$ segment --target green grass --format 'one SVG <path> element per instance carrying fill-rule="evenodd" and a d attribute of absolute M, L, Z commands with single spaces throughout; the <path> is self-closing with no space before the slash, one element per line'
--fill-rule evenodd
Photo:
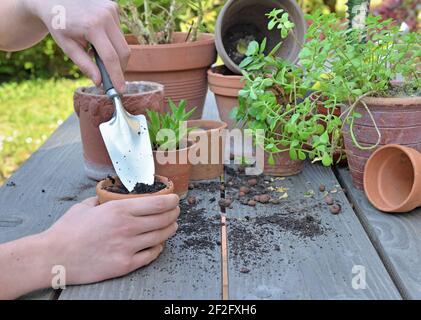
<path fill-rule="evenodd" d="M 57 128 L 73 111 L 73 92 L 77 87 L 90 84 L 89 80 L 83 80 L 33 80 L 17 83 L 13 82 L 5 83 L 0 85 L 0 185 L 35 151 L 42 145 L 45 141 Z"/>

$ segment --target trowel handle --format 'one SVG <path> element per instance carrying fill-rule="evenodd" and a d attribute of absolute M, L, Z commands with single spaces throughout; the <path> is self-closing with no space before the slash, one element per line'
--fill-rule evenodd
<path fill-rule="evenodd" d="M 102 79 L 102 81 L 105 93 L 111 97 L 112 99 L 113 95 L 118 95 L 118 94 L 114 88 L 109 75 L 102 60 L 99 55 L 95 48 L 92 46 L 96 63 L 100 71 Z"/>

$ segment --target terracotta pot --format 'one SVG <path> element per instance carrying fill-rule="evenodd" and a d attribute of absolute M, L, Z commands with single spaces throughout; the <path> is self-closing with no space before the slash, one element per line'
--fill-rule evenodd
<path fill-rule="evenodd" d="M 388 144 L 398 144 L 414 148 L 421 152 L 421 97 L 385 98 L 380 98 L 370 97 L 364 99 L 373 116 L 382 135 L 379 148 Z M 348 125 L 344 125 L 343 131 L 345 147 L 347 155 L 348 161 L 355 188 L 363 189 L 363 174 L 366 163 L 375 150 L 360 150 L 352 141 Z M 377 133 L 368 113 L 361 104 L 354 110 L 363 116 L 359 119 L 355 119 L 354 132 L 357 141 L 363 146 L 370 146 L 375 145 L 378 139 Z"/>
<path fill-rule="evenodd" d="M 191 175 L 192 169 L 192 165 L 189 157 L 190 153 L 195 151 L 196 144 L 189 142 L 188 147 L 179 150 L 169 151 L 153 151 L 155 163 L 155 174 L 167 177 L 174 183 L 174 192 L 182 199 L 186 198 L 188 191 L 188 187 Z M 165 161 L 168 159 L 172 159 L 174 161 Z"/>
<path fill-rule="evenodd" d="M 275 161 L 275 165 L 271 165 L 268 160 L 269 160 L 269 155 L 266 151 L 264 154 L 264 174 L 271 176 L 283 177 L 292 176 L 300 173 L 304 166 L 304 161 L 298 160 L 292 160 L 289 155 L 289 152 L 285 151 L 285 152 L 278 153 L 273 155 Z"/>
<path fill-rule="evenodd" d="M 99 129 L 101 123 L 109 121 L 114 113 L 115 109 L 112 103 L 102 90 L 95 87 L 83 87 L 77 89 L 74 95 L 74 107 L 80 121 L 81 138 L 83 146 L 84 156 L 85 171 L 88 177 L 98 181 L 103 179 L 109 175 L 116 175 L 107 151 Z M 127 84 L 128 93 L 124 95 L 122 99 L 124 107 L 129 113 L 137 115 L 145 113 L 145 109 L 151 109 L 162 112 L 164 94 L 162 85 L 150 82 L 132 82 Z"/>
<path fill-rule="evenodd" d="M 165 104 L 168 112 L 167 99 L 171 98 L 177 105 L 180 100 L 187 100 L 188 104 L 188 110 L 194 107 L 197 108 L 193 116 L 193 120 L 202 117 L 203 108 L 208 89 L 206 72 L 209 68 L 216 60 L 216 53 L 214 41 L 214 36 L 211 34 L 201 34 L 197 42 L 185 42 L 188 33 L 179 33 L 175 33 L 173 43 L 160 45 L 139 45 L 135 37 L 128 35 L 126 39 L 130 46 L 131 50 L 131 54 L 126 71 L 125 76 L 127 80 L 144 80 L 157 82 L 165 85 Z"/>
<path fill-rule="evenodd" d="M 296 62 L 299 53 L 301 49 L 300 43 L 304 43 L 304 38 L 307 26 L 305 21 L 303 12 L 294 0 L 229 0 L 222 9 L 218 17 L 215 30 L 216 46 L 219 54 L 227 67 L 236 74 L 241 74 L 241 70 L 238 66 L 245 57 L 243 51 L 246 50 L 249 42 L 256 39 L 259 43 L 265 38 L 267 38 L 267 43 L 266 54 L 270 52 L 281 40 L 280 33 L 276 28 L 270 32 L 268 29 L 268 19 L 266 14 L 275 8 L 281 8 L 288 12 L 291 20 L 295 25 L 294 29 L 288 37 L 282 41 L 282 46 L 276 55 L 292 62 Z"/>
<path fill-rule="evenodd" d="M 209 120 L 192 120 L 187 122 L 188 128 L 197 128 L 190 132 L 189 135 L 188 140 L 192 141 L 196 141 L 196 149 L 195 153 L 201 162 L 197 164 L 193 164 L 190 180 L 195 181 L 214 179 L 221 176 L 224 172 L 225 130 L 228 125 L 224 122 Z"/>
<path fill-rule="evenodd" d="M 208 78 L 209 86 L 210 90 L 214 93 L 220 117 L 223 122 L 227 123 L 229 130 L 235 128 L 235 120 L 230 118 L 230 114 L 232 109 L 238 106 L 238 95 L 239 91 L 243 88 L 245 84 L 242 80 L 242 76 L 235 75 L 224 66 L 218 66 L 208 70 Z"/>
<path fill-rule="evenodd" d="M 99 200 L 99 204 L 103 204 L 107 202 L 117 200 L 121 200 L 135 198 L 141 198 L 153 196 L 172 194 L 174 190 L 174 186 L 172 182 L 168 178 L 156 175 L 155 177 L 156 181 L 163 182 L 166 186 L 166 188 L 160 191 L 155 193 L 143 194 L 121 194 L 110 192 L 104 189 L 113 185 L 112 181 L 109 179 L 103 180 L 98 183 L 96 187 L 96 192 Z M 121 186 L 121 182 L 118 177 L 115 177 L 116 184 Z"/>
<path fill-rule="evenodd" d="M 364 179 L 364 185 L 366 194 L 370 202 L 378 209 L 385 212 L 408 212 L 413 210 L 421 205 L 421 153 L 414 149 L 398 145 L 388 145 L 379 149 L 371 156 L 366 165 Z"/>

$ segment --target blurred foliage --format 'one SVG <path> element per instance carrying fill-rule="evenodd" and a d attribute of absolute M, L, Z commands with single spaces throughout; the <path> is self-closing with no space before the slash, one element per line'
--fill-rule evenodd
<path fill-rule="evenodd" d="M 11 82 L 0 85 L 0 185 L 36 150 L 43 144 L 48 137 L 73 111 L 73 92 L 77 87 L 90 84 L 89 80 L 51 80 L 30 80 L 19 82 Z"/>

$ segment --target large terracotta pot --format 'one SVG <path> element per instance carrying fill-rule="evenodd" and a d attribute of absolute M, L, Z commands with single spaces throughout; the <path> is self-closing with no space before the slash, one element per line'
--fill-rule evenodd
<path fill-rule="evenodd" d="M 385 98 L 380 98 L 370 97 L 364 99 L 373 116 L 382 135 L 379 147 L 389 144 L 400 144 L 421 151 L 421 97 Z M 360 150 L 352 141 L 348 125 L 344 125 L 343 133 L 348 162 L 355 187 L 359 189 L 364 189 L 363 182 L 364 169 L 368 158 L 373 154 L 374 150 Z M 374 126 L 366 109 L 360 104 L 355 111 L 361 114 L 361 118 L 355 119 L 354 132 L 357 141 L 363 146 L 371 146 L 376 144 L 378 137 Z"/>
<path fill-rule="evenodd" d="M 269 163 L 269 155 L 266 151 L 264 154 L 264 174 L 271 176 L 283 177 L 292 176 L 300 173 L 304 166 L 304 161 L 298 160 L 292 160 L 289 155 L 289 152 L 285 151 L 285 152 L 278 153 L 273 155 L 276 164 L 273 165 Z"/>
<path fill-rule="evenodd" d="M 189 142 L 188 147 L 182 149 L 171 151 L 153 151 L 154 158 L 155 162 L 155 173 L 158 175 L 168 177 L 174 184 L 174 192 L 182 199 L 186 198 L 188 191 L 188 187 L 191 175 L 192 170 L 192 166 L 189 155 L 195 150 L 196 144 Z M 173 159 L 174 161 L 169 162 L 165 162 L 166 159 Z"/>
<path fill-rule="evenodd" d="M 80 120 L 80 128 L 84 154 L 85 170 L 88 177 L 98 181 L 103 179 L 109 175 L 115 175 L 115 172 L 99 129 L 99 125 L 110 120 L 114 113 L 115 109 L 112 103 L 102 90 L 95 87 L 82 87 L 77 89 L 74 95 L 74 108 Z M 123 105 L 128 112 L 135 115 L 144 114 L 146 109 L 150 109 L 162 112 L 164 95 L 163 86 L 159 84 L 150 82 L 132 82 L 127 84 L 127 93 L 122 98 Z"/>
<path fill-rule="evenodd" d="M 265 37 L 267 40 L 267 47 L 265 53 L 269 53 L 278 43 L 283 42 L 276 55 L 292 62 L 296 62 L 305 36 L 307 26 L 300 6 L 293 0 L 228 0 L 220 12 L 217 20 L 215 30 L 216 46 L 219 54 L 227 67 L 236 74 L 241 74 L 241 70 L 238 66 L 245 57 L 244 53 L 250 41 L 255 40 L 260 43 Z M 289 13 L 289 18 L 295 25 L 294 29 L 286 39 L 282 40 L 278 29 L 268 30 L 268 19 L 266 14 L 276 8 L 280 8 Z"/>
<path fill-rule="evenodd" d="M 204 161 L 193 165 L 190 180 L 195 181 L 214 179 L 221 176 L 224 171 L 224 162 L 225 130 L 228 125 L 224 122 L 209 120 L 191 120 L 187 122 L 188 128 L 196 128 L 189 133 L 188 140 L 196 142 L 197 147 L 195 153 L 197 158 Z"/>
<path fill-rule="evenodd" d="M 131 54 L 125 74 L 126 79 L 130 81 L 134 81 L 144 80 L 157 82 L 165 85 L 165 103 L 167 107 L 167 99 L 171 98 L 177 105 L 180 100 L 187 100 L 188 104 L 188 110 L 194 107 L 198 108 L 193 115 L 193 119 L 197 119 L 202 116 L 203 108 L 208 89 L 206 72 L 209 68 L 216 60 L 216 53 L 214 41 L 214 36 L 211 34 L 201 34 L 196 42 L 185 42 L 188 33 L 174 33 L 173 43 L 160 45 L 139 45 L 134 37 L 129 35 L 125 37 L 131 47 Z"/>
<path fill-rule="evenodd" d="M 414 149 L 398 145 L 388 145 L 379 149 L 371 156 L 366 165 L 364 179 L 364 185 L 366 194 L 370 202 L 378 209 L 385 212 L 408 212 L 413 210 L 421 205 L 421 153 Z"/>
<path fill-rule="evenodd" d="M 218 66 L 208 70 L 208 78 L 209 86 L 210 90 L 214 93 L 220 117 L 223 122 L 227 123 L 229 130 L 235 128 L 235 120 L 230 118 L 230 114 L 232 109 L 238 106 L 238 97 L 239 91 L 243 88 L 245 84 L 242 80 L 242 76 L 235 75 L 224 66 Z"/>
<path fill-rule="evenodd" d="M 166 188 L 162 190 L 155 193 L 143 194 L 123 194 L 115 193 L 105 190 L 108 187 L 115 185 L 121 185 L 121 181 L 117 177 L 113 178 L 115 183 L 110 179 L 106 179 L 99 182 L 96 187 L 96 191 L 98 198 L 99 204 L 103 204 L 110 201 L 130 199 L 135 198 L 143 198 L 152 196 L 165 195 L 173 193 L 174 189 L 174 185 L 168 178 L 156 175 L 155 177 L 156 181 L 163 182 L 166 186 Z"/>

